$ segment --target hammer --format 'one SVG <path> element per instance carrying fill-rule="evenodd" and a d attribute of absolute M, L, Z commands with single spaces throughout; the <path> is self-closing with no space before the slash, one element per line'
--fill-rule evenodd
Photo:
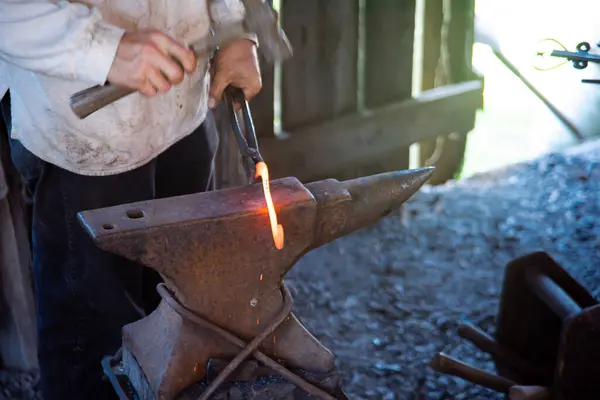
<path fill-rule="evenodd" d="M 216 30 L 213 35 L 201 39 L 190 46 L 196 55 L 211 53 L 217 49 L 239 38 L 246 33 L 255 33 L 260 43 L 259 49 L 267 62 L 272 63 L 285 60 L 292 56 L 292 48 L 283 30 L 278 27 L 275 13 L 269 4 L 262 0 L 242 0 L 245 7 L 245 17 L 243 22 L 225 25 Z M 98 85 L 73 94 L 70 98 L 70 105 L 74 113 L 81 119 L 85 118 L 96 111 L 136 91 L 137 90 L 108 84 Z"/>

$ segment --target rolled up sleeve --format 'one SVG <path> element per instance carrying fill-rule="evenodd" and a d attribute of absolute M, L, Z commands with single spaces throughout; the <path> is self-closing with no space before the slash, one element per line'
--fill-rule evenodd
<path fill-rule="evenodd" d="M 98 10 L 85 5 L 61 1 L 56 2 L 35 0 L 0 0 L 0 58 L 6 62 L 31 71 L 65 79 L 82 81 L 94 84 L 104 84 L 106 80 L 121 39 L 125 31 L 102 20 L 102 16 Z"/>

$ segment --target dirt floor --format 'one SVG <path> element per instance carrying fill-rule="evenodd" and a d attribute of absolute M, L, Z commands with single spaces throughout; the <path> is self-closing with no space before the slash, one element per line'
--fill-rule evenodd
<path fill-rule="evenodd" d="M 561 263 L 597 297 L 600 293 L 599 245 L 600 235 L 600 146 L 595 144 L 575 152 L 553 154 L 536 161 L 439 187 L 426 187 L 411 200 L 402 211 L 368 228 L 316 250 L 304 257 L 289 275 L 288 283 L 295 297 L 297 313 L 309 329 L 336 353 L 340 368 L 345 372 L 345 387 L 350 399 L 501 399 L 499 395 L 454 378 L 440 375 L 427 367 L 434 354 L 440 350 L 491 371 L 493 367 L 489 360 L 456 335 L 456 322 L 466 318 L 489 332 L 493 331 L 504 266 L 509 260 L 532 251 L 544 250 Z M 11 374 L 0 371 L 0 399 L 36 399 L 35 377 Z"/>
<path fill-rule="evenodd" d="M 299 315 L 310 330 L 337 354 L 340 366 L 346 374 L 346 389 L 351 399 L 501 399 L 499 395 L 456 379 L 438 374 L 427 367 L 434 354 L 440 350 L 491 371 L 493 367 L 488 358 L 480 356 L 474 347 L 456 336 L 456 325 L 459 320 L 468 319 L 489 332 L 493 332 L 504 267 L 509 260 L 532 251 L 545 250 L 563 265 L 597 297 L 600 293 L 600 255 L 597 249 L 600 241 L 600 148 L 597 144 L 576 154 L 553 154 L 539 160 L 441 187 L 426 187 L 411 200 L 402 212 L 377 224 L 308 254 L 289 275 Z"/>

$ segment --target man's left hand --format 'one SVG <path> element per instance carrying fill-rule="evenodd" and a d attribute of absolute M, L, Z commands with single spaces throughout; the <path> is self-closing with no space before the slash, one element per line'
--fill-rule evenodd
<path fill-rule="evenodd" d="M 242 89 L 244 93 L 246 100 L 250 100 L 262 89 L 262 82 L 256 47 L 255 43 L 247 39 L 239 39 L 220 49 L 216 55 L 211 70 L 211 84 L 208 105 L 211 108 L 215 108 L 222 98 L 223 92 L 229 85 Z"/>

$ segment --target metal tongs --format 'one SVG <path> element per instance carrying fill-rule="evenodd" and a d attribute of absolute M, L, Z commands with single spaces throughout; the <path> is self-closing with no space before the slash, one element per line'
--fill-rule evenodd
<path fill-rule="evenodd" d="M 553 50 L 550 55 L 554 57 L 564 58 L 573 63 L 573 67 L 577 69 L 585 69 L 588 65 L 589 62 L 596 63 L 600 63 L 600 54 L 590 53 L 591 45 L 587 42 L 580 42 L 576 47 L 577 51 L 573 52 L 558 50 Z"/>
<path fill-rule="evenodd" d="M 586 42 L 581 42 L 576 47 L 577 52 L 572 52 L 560 50 L 553 50 L 550 55 L 553 57 L 564 58 L 572 62 L 573 68 L 581 70 L 587 68 L 589 63 L 596 63 L 600 64 L 600 54 L 590 53 L 591 47 L 590 43 Z M 600 84 L 600 79 L 582 79 L 582 83 L 589 83 Z M 596 45 L 600 48 L 600 42 Z"/>
<path fill-rule="evenodd" d="M 250 183 L 256 181 L 256 165 L 260 162 L 264 161 L 258 149 L 258 143 L 249 105 L 245 98 L 243 91 L 241 89 L 230 86 L 225 90 L 224 95 L 230 116 L 231 124 L 236 140 L 238 144 L 244 168 Z M 235 108 L 236 103 L 240 105 L 244 128 L 242 129 L 237 112 Z"/>

